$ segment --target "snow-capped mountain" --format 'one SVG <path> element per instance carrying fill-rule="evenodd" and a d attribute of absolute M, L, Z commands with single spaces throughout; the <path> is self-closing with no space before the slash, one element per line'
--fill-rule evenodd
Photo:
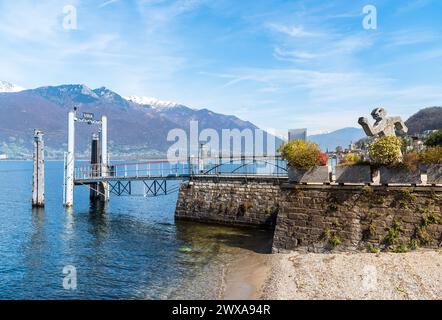
<path fill-rule="evenodd" d="M 181 104 L 175 102 L 169 101 L 163 101 L 152 97 L 134 96 L 128 96 L 130 97 L 125 97 L 126 100 L 142 105 L 148 105 L 153 107 L 154 108 L 173 108 L 181 106 Z"/>
<path fill-rule="evenodd" d="M 189 132 L 189 121 L 198 121 L 200 130 L 211 128 L 219 132 L 223 129 L 236 128 L 240 130 L 248 128 L 253 130 L 257 127 L 251 123 L 240 119 L 234 116 L 216 113 L 207 109 L 193 109 L 178 103 L 161 101 L 157 99 L 137 97 L 124 98 L 117 93 L 104 87 L 92 89 L 83 84 L 69 84 L 56 86 L 48 86 L 25 90 L 17 93 L 0 93 L 0 153 L 6 153 L 10 156 L 28 158 L 32 155 L 32 143 L 33 129 L 38 128 L 44 131 L 46 135 L 46 147 L 52 152 L 52 157 L 62 157 L 66 147 L 66 112 L 76 107 L 78 113 L 87 112 L 93 113 L 97 119 L 102 115 L 108 115 L 109 121 L 109 140 L 112 151 L 113 157 L 147 157 L 149 153 L 164 155 L 172 143 L 166 139 L 170 131 L 174 129 L 181 129 Z M 79 126 L 76 149 L 79 153 L 86 152 L 90 146 L 90 135 L 97 129 L 93 126 Z"/>
<path fill-rule="evenodd" d="M 25 89 L 21 87 L 6 81 L 0 80 L 0 93 L 21 92 L 20 91 L 26 90 Z"/>

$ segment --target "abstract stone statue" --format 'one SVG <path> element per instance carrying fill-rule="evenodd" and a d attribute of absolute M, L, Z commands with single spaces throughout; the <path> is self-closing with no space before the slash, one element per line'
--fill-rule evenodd
<path fill-rule="evenodd" d="M 368 121 L 368 119 L 363 117 L 359 118 L 358 122 L 362 127 L 367 135 L 368 136 L 380 136 L 378 137 L 386 136 L 390 136 L 403 135 L 407 133 L 408 129 L 405 124 L 400 117 L 387 117 L 385 109 L 381 108 L 377 108 L 372 111 L 371 115 L 375 120 L 373 127 Z"/>

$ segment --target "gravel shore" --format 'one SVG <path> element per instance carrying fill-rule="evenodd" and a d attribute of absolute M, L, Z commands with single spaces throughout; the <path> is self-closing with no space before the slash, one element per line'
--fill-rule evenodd
<path fill-rule="evenodd" d="M 307 253 L 274 254 L 266 263 L 270 263 L 267 279 L 263 285 L 259 297 L 263 299 L 391 299 L 442 299 L 442 250 L 435 251 L 418 251 L 407 253 L 382 253 L 378 254 L 362 253 L 319 254 Z"/>

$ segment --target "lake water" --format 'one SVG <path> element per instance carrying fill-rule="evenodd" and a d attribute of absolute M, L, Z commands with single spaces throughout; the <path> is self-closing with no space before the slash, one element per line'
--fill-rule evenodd
<path fill-rule="evenodd" d="M 75 208 L 66 210 L 62 204 L 63 162 L 46 161 L 46 207 L 42 209 L 31 209 L 32 161 L 0 161 L 0 299 L 199 299 L 219 297 L 226 265 L 247 251 L 266 252 L 271 246 L 271 235 L 266 231 L 232 228 L 185 222 L 174 222 L 174 215 L 177 193 L 153 198 L 111 196 L 110 202 L 105 206 L 90 203 L 88 187 L 75 187 Z M 63 288 L 64 266 L 74 266 L 77 272 L 77 290 L 67 290 Z"/>

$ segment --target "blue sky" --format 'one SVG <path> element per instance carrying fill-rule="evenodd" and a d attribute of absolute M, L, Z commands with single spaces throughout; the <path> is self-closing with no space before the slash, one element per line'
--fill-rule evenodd
<path fill-rule="evenodd" d="M 422 107 L 442 105 L 442 0 L 333 1 L 259 0 L 109 0 L 72 0 L 65 2 L 57 0 L 26 1 L 22 0 L 0 0 L 0 78 L 28 88 L 69 83 L 83 83 L 93 88 L 105 86 L 123 95 L 140 95 L 175 101 L 197 108 L 206 107 L 215 111 L 238 116 L 263 128 L 285 128 L 307 127 L 311 133 L 323 132 L 347 126 L 357 126 L 357 118 L 362 115 L 367 116 L 373 107 L 383 106 L 393 114 L 407 117 Z M 77 10 L 78 30 L 63 30 L 64 5 L 73 5 Z M 377 30 L 363 29 L 363 7 L 369 4 L 377 8 Z"/>

